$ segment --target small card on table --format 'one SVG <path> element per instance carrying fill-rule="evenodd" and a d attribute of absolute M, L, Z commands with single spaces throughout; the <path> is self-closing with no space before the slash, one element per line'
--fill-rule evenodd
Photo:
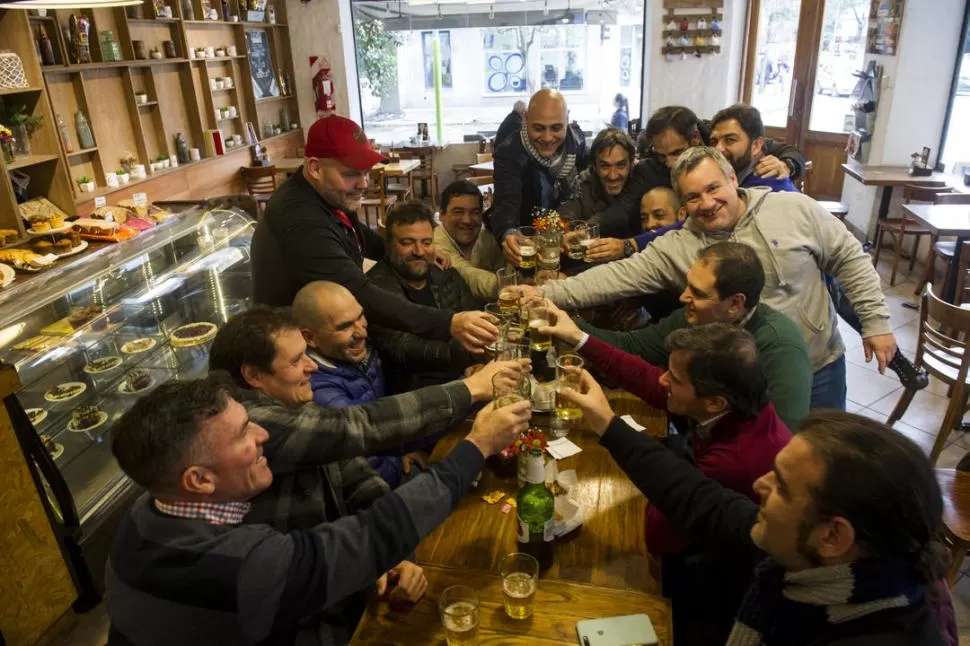
<path fill-rule="evenodd" d="M 547 443 L 547 451 L 557 460 L 566 458 L 581 452 L 581 448 L 566 438 L 560 438 Z"/>

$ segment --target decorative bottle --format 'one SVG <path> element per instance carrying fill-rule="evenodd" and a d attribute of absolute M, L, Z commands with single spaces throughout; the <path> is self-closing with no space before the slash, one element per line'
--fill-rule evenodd
<path fill-rule="evenodd" d="M 180 131 L 176 136 L 176 153 L 179 164 L 188 163 L 190 160 L 189 152 L 186 141 L 182 133 Z"/>
<path fill-rule="evenodd" d="M 93 134 L 88 121 L 84 114 L 80 110 L 76 114 L 76 129 L 81 149 L 87 149 L 95 147 Z"/>
<path fill-rule="evenodd" d="M 90 23 L 87 17 L 80 15 L 72 14 L 69 19 L 69 23 L 72 39 L 75 63 L 82 64 L 91 63 L 91 57 L 89 37 L 89 31 Z"/>
<path fill-rule="evenodd" d="M 55 64 L 55 59 L 52 44 L 48 36 L 44 25 L 39 25 L 38 47 L 43 65 L 51 65 Z"/>
<path fill-rule="evenodd" d="M 65 150 L 65 152 L 69 153 L 73 152 L 73 147 L 69 131 L 60 114 L 59 113 L 55 115 L 56 117 L 56 124 L 58 132 Z"/>
<path fill-rule="evenodd" d="M 545 485 L 545 463 L 543 454 L 530 451 L 519 459 L 526 460 L 525 478 L 526 484 L 519 489 L 516 499 L 516 510 L 518 523 L 517 540 L 520 550 L 536 558 L 541 570 L 552 566 L 553 556 L 553 533 L 555 500 L 553 495 Z"/>

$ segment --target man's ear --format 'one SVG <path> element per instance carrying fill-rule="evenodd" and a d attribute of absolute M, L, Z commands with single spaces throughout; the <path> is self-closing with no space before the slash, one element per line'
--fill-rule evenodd
<path fill-rule="evenodd" d="M 180 485 L 183 491 L 187 493 L 204 496 L 210 496 L 215 492 L 216 486 L 215 475 L 207 468 L 196 465 L 191 465 L 182 472 L 180 479 Z"/>
<path fill-rule="evenodd" d="M 704 145 L 704 143 L 699 130 L 695 126 L 695 130 L 690 140 L 690 145 L 693 147 Z"/>
<path fill-rule="evenodd" d="M 765 138 L 760 136 L 755 138 L 752 142 L 752 158 L 757 159 L 762 156 L 764 152 Z"/>
<path fill-rule="evenodd" d="M 728 402 L 723 396 L 717 395 L 716 396 L 706 397 L 702 398 L 703 405 L 706 412 L 711 416 L 713 416 L 724 412 L 728 410 Z"/>
<path fill-rule="evenodd" d="M 258 389 L 262 384 L 262 372 L 252 366 L 244 363 L 241 367 L 241 374 L 244 380 L 251 388 Z"/>

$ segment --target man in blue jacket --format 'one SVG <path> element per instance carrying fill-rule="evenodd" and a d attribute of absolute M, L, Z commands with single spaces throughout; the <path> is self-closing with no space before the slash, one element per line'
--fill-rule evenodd
<path fill-rule="evenodd" d="M 314 402 L 322 407 L 339 408 L 367 403 L 385 396 L 385 381 L 380 357 L 368 342 L 368 326 L 362 307 L 349 290 L 338 284 L 326 281 L 315 281 L 305 286 L 298 292 L 293 305 L 293 314 L 307 343 L 309 356 L 318 368 L 309 377 Z M 366 458 L 368 463 L 392 489 L 397 487 L 411 471 L 413 464 L 423 468 L 436 440 L 434 436 Z"/>

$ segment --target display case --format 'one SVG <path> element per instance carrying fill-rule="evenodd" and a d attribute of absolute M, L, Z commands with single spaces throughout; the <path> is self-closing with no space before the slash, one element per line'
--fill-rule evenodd
<path fill-rule="evenodd" d="M 207 370 L 208 349 L 219 325 L 248 306 L 251 292 L 249 249 L 254 221 L 242 211 L 183 206 L 183 211 L 129 241 L 104 246 L 60 268 L 49 269 L 0 293 L 0 359 L 15 366 L 23 387 L 4 401 L 23 450 L 49 505 L 49 516 L 62 541 L 82 605 L 100 599 L 106 552 L 118 518 L 139 490 L 122 472 L 111 455 L 112 424 L 142 395 L 168 381 L 202 376 Z"/>

